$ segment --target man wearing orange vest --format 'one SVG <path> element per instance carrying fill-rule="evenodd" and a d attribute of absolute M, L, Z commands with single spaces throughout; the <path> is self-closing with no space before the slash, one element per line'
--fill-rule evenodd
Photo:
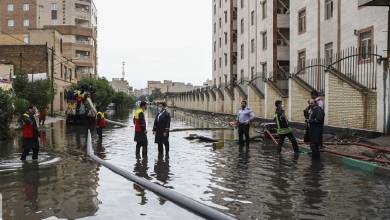
<path fill-rule="evenodd" d="M 39 147 L 39 139 L 38 141 L 39 136 L 38 129 L 36 121 L 34 114 L 35 114 L 34 106 L 30 106 L 27 112 L 22 115 L 19 121 L 22 129 L 23 141 L 23 152 L 21 156 L 21 160 L 25 162 L 26 158 L 31 150 L 33 151 L 33 160 L 37 160 L 38 159 Z"/>
<path fill-rule="evenodd" d="M 146 127 L 145 112 L 147 108 L 147 103 L 143 100 L 140 104 L 140 108 L 139 108 L 135 111 L 133 120 L 135 127 L 135 136 L 134 140 L 137 144 L 136 145 L 136 157 L 139 158 L 140 150 L 142 146 L 142 155 L 143 157 L 147 157 L 147 151 L 148 143 Z"/>

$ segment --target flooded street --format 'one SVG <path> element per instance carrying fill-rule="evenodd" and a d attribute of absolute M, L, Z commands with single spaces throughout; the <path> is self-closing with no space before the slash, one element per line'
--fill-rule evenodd
<path fill-rule="evenodd" d="M 151 129 L 154 121 L 154 112 L 150 109 L 147 114 L 148 120 L 149 152 L 148 158 L 135 159 L 134 127 L 108 128 L 104 131 L 104 139 L 99 143 L 94 136 L 94 144 L 97 155 L 115 165 L 163 186 L 172 189 L 236 217 L 239 219 L 390 219 L 390 179 L 383 178 L 346 167 L 340 163 L 324 156 L 322 162 L 312 162 L 309 156 L 303 154 L 296 158 L 289 149 L 285 149 L 282 156 L 277 156 L 275 148 L 264 146 L 260 143 L 252 143 L 249 151 L 245 150 L 240 151 L 236 143 L 228 142 L 220 149 L 215 149 L 208 144 L 183 139 L 191 134 L 197 134 L 218 139 L 232 140 L 235 135 L 234 131 L 191 131 L 171 133 L 170 158 L 159 158 Z M 86 158 L 85 142 L 87 131 L 85 127 L 68 127 L 63 121 L 48 126 L 39 163 L 30 162 L 23 164 L 19 162 L 20 143 L 18 138 L 0 148 L 0 192 L 3 198 L 3 219 L 189 219 L 200 218 L 151 192 L 145 190 L 91 161 Z M 171 113 L 173 117 L 171 128 L 214 127 L 198 117 L 176 111 Z M 111 117 L 115 120 L 131 124 L 131 114 L 127 113 Z"/>

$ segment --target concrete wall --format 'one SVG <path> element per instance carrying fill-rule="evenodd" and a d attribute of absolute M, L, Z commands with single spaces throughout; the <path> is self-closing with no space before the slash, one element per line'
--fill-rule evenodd
<path fill-rule="evenodd" d="M 336 76 L 330 73 L 326 73 L 326 104 L 327 124 L 331 126 L 340 127 L 362 129 L 375 130 L 377 125 L 376 124 L 376 98 L 377 100 L 376 94 L 365 95 L 348 84 Z"/>
<path fill-rule="evenodd" d="M 307 103 L 310 98 L 311 98 L 310 91 L 309 91 L 305 89 L 293 79 L 290 79 L 289 82 L 290 97 L 289 98 L 289 110 L 290 120 L 296 122 L 303 122 L 305 119 L 303 114 L 303 110 L 307 107 L 308 103 Z"/>
<path fill-rule="evenodd" d="M 249 87 L 248 90 L 248 105 L 254 112 L 256 116 L 261 118 L 265 118 L 265 99 L 259 97 L 252 88 Z"/>

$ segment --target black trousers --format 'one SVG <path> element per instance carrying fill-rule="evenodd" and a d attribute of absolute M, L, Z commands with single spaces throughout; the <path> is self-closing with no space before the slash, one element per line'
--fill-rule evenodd
<path fill-rule="evenodd" d="M 159 142 L 158 145 L 158 151 L 159 155 L 163 154 L 164 148 L 165 145 L 165 152 L 167 156 L 169 153 L 169 141 L 164 141 L 166 142 Z"/>
<path fill-rule="evenodd" d="M 99 139 L 102 139 L 103 137 L 103 128 L 96 128 L 97 134 L 99 137 Z"/>
<path fill-rule="evenodd" d="M 34 160 L 38 159 L 39 147 L 39 142 L 38 138 L 24 138 L 23 141 L 23 151 L 21 156 L 21 160 L 24 161 L 29 154 L 29 153 L 32 149 L 33 153 L 33 157 L 32 155 L 33 160 Z"/>
<path fill-rule="evenodd" d="M 143 141 L 138 141 L 136 145 L 136 156 L 139 157 L 141 148 L 142 148 L 142 156 L 145 157 L 147 156 L 148 146 L 148 141 L 146 140 L 141 140 Z"/>
<path fill-rule="evenodd" d="M 248 124 L 239 124 L 238 128 L 239 138 L 239 142 L 240 146 L 244 146 L 244 143 L 246 143 L 246 146 L 249 146 L 250 142 L 250 134 L 249 136 L 250 125 Z M 244 138 L 245 136 L 245 140 L 244 142 Z"/>
<path fill-rule="evenodd" d="M 284 143 L 286 136 L 289 139 L 292 145 L 294 152 L 297 153 L 299 152 L 299 149 L 297 141 L 295 137 L 291 131 L 290 133 L 284 134 L 279 134 L 278 151 L 278 153 L 281 153 L 282 147 Z"/>

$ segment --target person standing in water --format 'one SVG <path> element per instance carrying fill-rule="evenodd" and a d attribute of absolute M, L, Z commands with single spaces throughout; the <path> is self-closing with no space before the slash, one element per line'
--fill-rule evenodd
<path fill-rule="evenodd" d="M 147 157 L 148 143 L 147 132 L 146 127 L 145 112 L 147 109 L 147 103 L 144 101 L 142 101 L 139 108 L 135 111 L 133 120 L 135 127 L 135 135 L 134 140 L 137 144 L 136 145 L 136 157 L 139 158 L 139 156 L 141 148 L 142 148 L 142 155 L 143 157 Z"/>
<path fill-rule="evenodd" d="M 155 143 L 158 144 L 158 150 L 159 156 L 163 156 L 164 147 L 165 145 L 165 152 L 166 156 L 169 156 L 169 133 L 170 129 L 171 117 L 168 111 L 167 110 L 167 104 L 164 102 L 159 104 L 158 113 L 156 116 L 154 123 L 153 130 L 153 134 L 155 134 Z"/>

